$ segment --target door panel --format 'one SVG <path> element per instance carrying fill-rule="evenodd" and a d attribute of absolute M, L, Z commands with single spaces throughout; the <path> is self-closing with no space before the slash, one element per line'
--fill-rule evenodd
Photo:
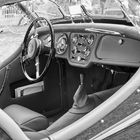
<path fill-rule="evenodd" d="M 7 87 L 6 89 L 7 85 L 6 87 L 7 84 L 9 71 L 7 71 L 9 70 L 5 67 L 1 69 L 0 72 L 0 106 L 2 109 L 7 102 L 8 102 L 9 98 L 9 96 L 6 91 Z M 4 94 L 5 93 L 7 94 Z"/>
<path fill-rule="evenodd" d="M 29 82 L 25 77 L 22 71 L 20 63 L 20 59 L 18 56 L 13 62 L 8 65 L 9 67 L 8 77 L 6 81 L 2 95 L 0 97 L 0 107 L 3 108 L 11 104 L 19 104 L 29 108 L 36 111 L 41 112 L 47 112 L 51 110 L 57 110 L 58 108 L 61 109 L 61 91 L 60 77 L 59 72 L 61 71 L 57 62 L 55 61 L 57 60 L 53 60 L 48 72 L 47 73 L 42 80 L 44 81 L 44 90 L 43 92 L 39 92 L 35 94 L 32 94 L 24 96 L 19 98 L 15 98 L 15 89 L 19 87 L 28 85 L 33 84 L 35 84 L 33 82 Z M 2 69 L 0 72 L 0 87 L 2 82 L 4 78 L 5 69 Z M 32 74 L 32 66 L 30 69 Z"/>

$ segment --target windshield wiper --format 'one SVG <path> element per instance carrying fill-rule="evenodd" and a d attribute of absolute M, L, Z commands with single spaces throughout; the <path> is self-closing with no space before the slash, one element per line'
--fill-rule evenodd
<path fill-rule="evenodd" d="M 87 10 L 86 10 L 85 6 L 81 4 L 80 6 L 84 13 L 91 21 L 92 22 L 94 22 L 92 17 L 89 15 Z"/>
<path fill-rule="evenodd" d="M 58 5 L 55 1 L 51 0 L 48 0 L 55 4 L 63 16 L 64 17 L 66 17 L 66 15 L 64 11 L 61 7 L 61 6 Z"/>

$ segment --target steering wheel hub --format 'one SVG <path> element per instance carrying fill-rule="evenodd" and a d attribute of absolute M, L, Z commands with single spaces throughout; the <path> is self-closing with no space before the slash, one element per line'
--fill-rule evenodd
<path fill-rule="evenodd" d="M 34 59 L 39 53 L 39 52 L 41 45 L 41 41 L 39 39 L 35 38 L 34 38 L 32 39 L 31 39 L 28 45 L 27 53 L 27 57 L 31 59 Z"/>

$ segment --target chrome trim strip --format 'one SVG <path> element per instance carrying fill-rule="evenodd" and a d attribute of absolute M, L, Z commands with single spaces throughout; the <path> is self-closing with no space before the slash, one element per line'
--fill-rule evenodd
<path fill-rule="evenodd" d="M 89 140 L 101 140 L 113 135 L 114 134 L 131 126 L 135 124 L 139 121 L 140 121 L 140 110 L 137 110 L 137 111 L 133 113 L 117 123 L 108 128 L 96 135 Z"/>
<path fill-rule="evenodd" d="M 93 28 L 86 28 L 85 31 L 88 31 L 98 33 L 108 34 L 113 35 L 117 35 L 122 36 L 122 34 L 120 32 L 108 30 L 102 29 L 97 28 L 99 29 Z"/>

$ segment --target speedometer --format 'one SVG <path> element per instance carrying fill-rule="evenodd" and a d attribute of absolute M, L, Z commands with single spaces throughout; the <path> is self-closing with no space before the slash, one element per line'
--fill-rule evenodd
<path fill-rule="evenodd" d="M 59 54 L 64 54 L 66 50 L 68 45 L 67 44 L 67 36 L 65 34 L 61 35 L 57 40 L 56 45 L 56 53 Z"/>

